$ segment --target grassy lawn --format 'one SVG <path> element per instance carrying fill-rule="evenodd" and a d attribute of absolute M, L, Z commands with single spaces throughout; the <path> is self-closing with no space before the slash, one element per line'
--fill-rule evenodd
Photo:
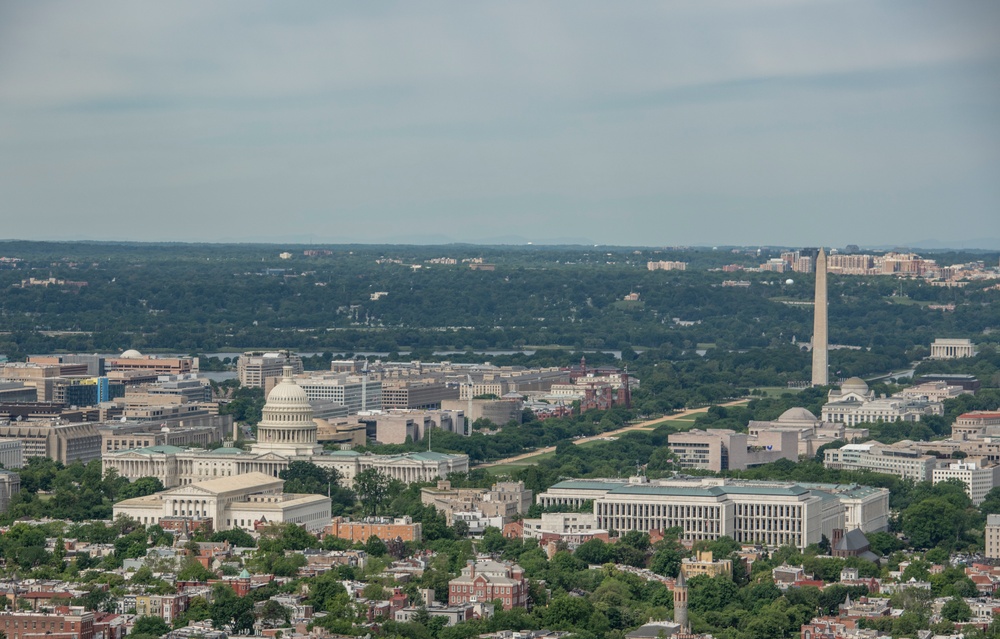
<path fill-rule="evenodd" d="M 893 304 L 904 305 L 909 305 L 926 306 L 934 302 L 929 301 L 920 301 L 916 300 L 906 297 L 897 297 L 892 296 L 885 298 L 888 301 Z"/>
<path fill-rule="evenodd" d="M 494 476 L 507 475 L 535 464 L 516 464 L 507 464 L 498 466 L 494 466 L 486 468 L 487 473 Z"/>
<path fill-rule="evenodd" d="M 764 393 L 766 397 L 773 398 L 779 397 L 786 393 L 794 394 L 800 392 L 801 389 L 797 388 L 777 387 L 763 387 L 755 389 Z"/>

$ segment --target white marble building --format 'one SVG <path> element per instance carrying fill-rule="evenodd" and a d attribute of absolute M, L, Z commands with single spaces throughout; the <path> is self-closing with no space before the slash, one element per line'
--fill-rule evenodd
<path fill-rule="evenodd" d="M 324 495 L 283 493 L 284 482 L 261 473 L 251 473 L 237 477 L 218 478 L 169 489 L 152 495 L 121 501 L 114 506 L 114 518 L 124 514 L 147 526 L 155 524 L 165 517 L 189 517 L 193 519 L 212 518 L 214 530 L 228 530 L 234 528 L 252 531 L 256 526 L 269 523 L 296 523 L 311 531 L 321 530 L 331 522 L 331 502 Z"/>
<path fill-rule="evenodd" d="M 840 390 L 830 390 L 827 402 L 822 408 L 821 417 L 824 422 L 835 423 L 851 426 L 865 423 L 907 421 L 919 422 L 923 415 L 943 415 L 943 407 L 941 403 L 932 401 L 922 397 L 918 398 L 900 396 L 876 398 L 874 392 L 870 390 L 866 382 L 854 376 L 844 382 Z"/>
<path fill-rule="evenodd" d="M 211 450 L 162 446 L 107 452 L 102 457 L 104 472 L 114 471 L 131 480 L 149 476 L 158 478 L 168 488 L 224 477 L 231 477 L 258 472 L 275 477 L 293 461 L 308 461 L 325 468 L 334 468 L 340 473 L 343 483 L 349 486 L 357 474 L 372 467 L 403 482 L 433 481 L 454 472 L 468 472 L 469 456 L 427 452 L 419 452 L 390 455 L 363 454 L 353 451 L 325 451 L 317 442 L 317 428 L 306 393 L 291 376 L 291 368 L 286 366 L 284 378 L 269 393 L 258 429 L 258 441 L 247 451 L 236 448 L 222 448 Z"/>

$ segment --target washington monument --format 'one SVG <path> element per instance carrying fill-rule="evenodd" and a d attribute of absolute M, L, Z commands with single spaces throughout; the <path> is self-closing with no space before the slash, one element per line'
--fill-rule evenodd
<path fill-rule="evenodd" d="M 827 281 L 827 265 L 825 251 L 821 247 L 816 258 L 815 275 L 814 324 L 812 342 L 812 386 L 822 386 L 828 384 L 828 316 Z"/>

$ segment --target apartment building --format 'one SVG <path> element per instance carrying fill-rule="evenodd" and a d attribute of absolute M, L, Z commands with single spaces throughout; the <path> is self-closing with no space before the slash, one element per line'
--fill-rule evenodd
<path fill-rule="evenodd" d="M 34 612 L 0 612 L 0 629 L 8 639 L 37 639 L 41 637 L 48 639 L 94 639 L 94 613 L 84 611 L 82 607 L 62 608 L 68 612 L 61 614 L 50 614 Z"/>
<path fill-rule="evenodd" d="M 353 521 L 349 518 L 335 517 L 323 531 L 327 534 L 353 542 L 366 542 L 370 537 L 375 536 L 384 541 L 390 541 L 398 538 L 405 542 L 410 541 L 419 542 L 422 538 L 422 523 L 413 521 L 407 516 L 402 518 L 382 517 L 370 517 L 357 521 Z"/>

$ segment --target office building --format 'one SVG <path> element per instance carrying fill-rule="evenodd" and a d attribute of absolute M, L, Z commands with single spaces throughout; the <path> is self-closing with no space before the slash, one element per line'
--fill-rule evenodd
<path fill-rule="evenodd" d="M 599 538 L 607 542 L 609 538 L 609 531 L 597 527 L 597 517 L 592 513 L 582 513 L 578 512 L 564 513 L 554 512 L 552 513 L 542 513 L 539 518 L 526 518 L 510 525 L 519 524 L 519 536 L 524 539 L 538 539 L 543 546 L 550 541 L 565 542 L 571 549 L 591 539 Z"/>
<path fill-rule="evenodd" d="M 788 430 L 760 430 L 755 436 L 726 429 L 693 430 L 668 435 L 668 446 L 677 457 L 681 468 L 705 470 L 716 472 L 728 470 L 741 470 L 783 459 L 798 461 L 798 433 Z"/>
<path fill-rule="evenodd" d="M 231 433 L 233 422 L 232 415 L 204 415 L 195 417 L 173 418 L 162 421 L 120 421 L 101 423 L 96 426 L 102 438 L 101 448 L 102 454 L 116 451 L 161 446 L 196 446 L 207 448 L 221 442 Z"/>
<path fill-rule="evenodd" d="M 0 438 L 0 466 L 5 469 L 20 469 L 24 464 L 24 444 L 20 439 L 12 438 Z"/>
<path fill-rule="evenodd" d="M 361 412 L 382 410 L 382 382 L 373 380 L 366 375 L 335 374 L 300 376 L 295 380 L 304 391 L 309 401 L 331 401 L 346 406 L 349 414 L 356 414 Z M 265 391 L 269 390 L 268 384 L 265 384 Z"/>
<path fill-rule="evenodd" d="M 432 429 L 466 435 L 466 424 L 463 411 L 449 410 L 392 410 L 387 412 L 381 412 L 359 415 L 357 419 L 366 424 L 368 439 L 384 444 L 402 444 L 408 440 L 415 442 L 423 440 Z"/>
<path fill-rule="evenodd" d="M 0 381 L 0 403 L 29 403 L 36 402 L 37 398 L 37 390 L 34 386 L 30 386 L 20 381 Z"/>
<path fill-rule="evenodd" d="M 212 389 L 208 379 L 200 378 L 195 374 L 187 375 L 167 375 L 159 376 L 155 382 L 144 383 L 130 386 L 124 395 L 124 399 L 127 406 L 145 406 L 161 404 L 208 403 L 213 401 Z"/>
<path fill-rule="evenodd" d="M 971 394 L 972 392 L 959 385 L 951 385 L 944 381 L 927 381 L 906 388 L 899 392 L 894 394 L 893 397 L 917 400 L 923 400 L 929 402 L 942 402 L 947 399 L 952 399 L 962 394 Z"/>
<path fill-rule="evenodd" d="M 401 380 L 388 382 L 383 381 L 381 387 L 382 409 L 440 409 L 443 401 L 459 399 L 459 387 L 455 385 L 448 385 L 442 381 L 426 380 Z"/>
<path fill-rule="evenodd" d="M 990 411 L 971 411 L 958 416 L 952 426 L 952 440 L 960 440 L 983 439 L 989 437 L 1000 437 L 1000 412 Z"/>
<path fill-rule="evenodd" d="M 983 501 L 987 493 L 1000 484 L 1000 466 L 980 459 L 967 459 L 960 461 L 953 462 L 933 470 L 932 475 L 932 481 L 936 484 L 943 481 L 954 480 L 961 481 L 966 487 L 966 491 L 975 506 L 979 506 Z"/>
<path fill-rule="evenodd" d="M 851 442 L 867 439 L 869 435 L 868 429 L 860 428 L 846 428 L 842 423 L 830 423 L 822 421 L 805 408 L 797 407 L 787 410 L 774 421 L 764 421 L 750 420 L 748 427 L 748 435 L 759 440 L 761 436 L 768 433 L 781 431 L 794 433 L 797 441 L 798 453 L 799 457 L 814 457 L 822 446 L 839 441 Z"/>
<path fill-rule="evenodd" d="M 90 377 L 98 377 L 105 376 L 107 371 L 105 357 L 95 354 L 66 354 L 64 355 L 33 355 L 28 357 L 28 362 L 43 365 L 77 365 L 82 364 L 87 367 L 83 374 Z"/>
<path fill-rule="evenodd" d="M 894 475 L 919 481 L 932 481 L 934 469 L 937 465 L 936 457 L 921 453 L 910 446 L 911 442 L 905 441 L 890 445 L 886 445 L 875 442 L 849 444 L 837 449 L 824 450 L 824 464 L 825 468 L 848 470 L 861 470 Z"/>
<path fill-rule="evenodd" d="M 77 461 L 87 463 L 101 457 L 101 437 L 93 423 L 22 422 L 0 422 L 0 439 L 18 439 L 23 442 L 23 459 L 34 457 L 46 457 L 67 465 Z"/>
<path fill-rule="evenodd" d="M 442 409 L 450 411 L 463 411 L 471 433 L 471 425 L 480 420 L 486 420 L 497 426 L 504 426 L 511 422 L 521 425 L 523 414 L 523 402 L 519 398 L 455 400 L 442 400 Z"/>
<path fill-rule="evenodd" d="M 831 537 L 833 529 L 844 526 L 845 508 L 838 494 L 852 488 L 829 485 L 807 488 L 796 484 L 780 482 L 746 482 L 717 478 L 677 478 L 651 481 L 644 477 L 633 477 L 627 480 L 570 480 L 557 483 L 537 498 L 540 506 L 564 505 L 578 507 L 587 501 L 593 501 L 598 528 L 625 532 L 630 530 L 651 531 L 678 527 L 682 529 L 681 539 L 686 542 L 716 539 L 721 536 L 728 536 L 742 543 L 758 543 L 770 546 L 791 545 L 801 548 L 820 541 L 823 535 Z M 881 508 L 881 500 L 871 498 L 865 506 L 870 509 Z M 878 519 L 865 513 L 863 519 Z"/>
<path fill-rule="evenodd" d="M 284 367 L 291 366 L 294 375 L 302 373 L 304 369 L 301 357 L 287 350 L 279 351 L 249 351 L 242 354 L 237 360 L 237 375 L 242 386 L 252 388 L 265 388 L 266 380 L 270 378 L 278 378 L 282 376 Z"/>
<path fill-rule="evenodd" d="M 178 375 L 191 373 L 199 370 L 197 357 L 182 357 L 172 358 L 168 357 L 146 356 L 135 350 L 131 349 L 122 353 L 119 357 L 106 359 L 106 371 L 126 372 L 130 371 L 154 375 Z"/>
<path fill-rule="evenodd" d="M 52 380 L 52 401 L 68 407 L 80 407 L 93 406 L 125 396 L 126 389 L 124 383 L 111 383 L 107 377 L 92 377 L 90 378 L 56 378 Z"/>

